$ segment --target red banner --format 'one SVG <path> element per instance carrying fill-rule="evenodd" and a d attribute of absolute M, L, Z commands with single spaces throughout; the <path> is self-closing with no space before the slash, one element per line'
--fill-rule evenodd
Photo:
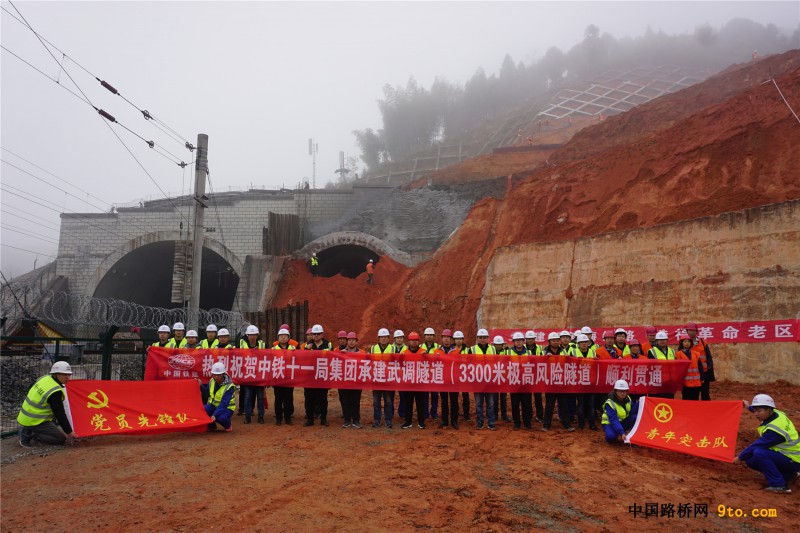
<path fill-rule="evenodd" d="M 618 378 L 629 382 L 632 393 L 669 393 L 681 390 L 689 362 L 623 359 L 605 360 L 550 356 L 546 357 L 528 356 L 395 354 L 387 355 L 298 350 L 285 351 L 236 349 L 180 350 L 152 347 L 148 352 L 145 380 L 183 379 L 195 377 L 207 380 L 210 376 L 211 366 L 218 361 L 224 363 L 234 383 L 273 386 L 346 389 L 488 392 L 557 392 L 574 393 L 609 392 Z"/>
<path fill-rule="evenodd" d="M 180 380 L 168 382 L 148 381 L 111 381 L 73 380 L 66 385 L 67 407 L 75 433 L 81 437 L 117 434 L 155 434 L 173 432 L 203 432 L 210 421 L 204 410 L 197 380 Z"/>
<path fill-rule="evenodd" d="M 698 323 L 698 337 L 703 339 L 710 344 L 735 343 L 790 342 L 800 342 L 800 320 L 796 319 L 779 320 L 748 321 L 728 322 Z M 603 331 L 613 331 L 619 327 L 626 330 L 630 339 L 631 335 L 639 341 L 646 341 L 645 326 L 607 326 L 605 327 L 593 327 L 594 333 L 593 337 L 598 344 L 604 344 L 601 338 Z M 658 331 L 667 331 L 671 344 L 677 344 L 678 335 L 686 332 L 685 324 L 677 325 L 655 326 Z M 491 336 L 500 335 L 510 342 L 511 335 L 515 332 L 520 331 L 524 333 L 525 329 L 496 328 L 491 330 Z M 563 329 L 549 329 L 535 330 L 538 344 L 545 344 L 548 334 L 552 332 L 560 333 Z M 569 331 L 573 334 L 577 327 L 576 327 Z"/>
<path fill-rule="evenodd" d="M 640 400 L 638 419 L 625 441 L 634 444 L 661 449 L 733 463 L 742 407 L 741 401 L 689 401 L 647 397 Z"/>

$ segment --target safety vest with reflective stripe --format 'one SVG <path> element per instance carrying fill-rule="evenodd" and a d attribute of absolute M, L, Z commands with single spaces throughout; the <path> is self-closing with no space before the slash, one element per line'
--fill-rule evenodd
<path fill-rule="evenodd" d="M 675 360 L 676 358 L 675 351 L 671 348 L 667 347 L 667 350 L 665 354 L 659 347 L 655 346 L 648 350 L 647 354 L 650 356 L 652 355 L 651 359 L 664 360 Z"/>
<path fill-rule="evenodd" d="M 690 350 L 688 354 L 686 354 L 685 350 L 681 350 L 681 355 L 685 355 L 690 361 L 690 362 L 685 379 L 684 386 L 692 388 L 700 387 L 702 385 L 699 368 L 698 369 L 699 358 L 697 352 Z"/>
<path fill-rule="evenodd" d="M 537 344 L 534 344 L 534 348 L 529 348 L 526 342 L 526 348 L 530 351 L 532 355 L 539 356 L 543 355 L 543 350 L 541 346 Z"/>
<path fill-rule="evenodd" d="M 777 418 L 767 424 L 761 425 L 757 428 L 760 436 L 767 431 L 775 431 L 787 441 L 769 448 L 786 456 L 795 462 L 800 462 L 800 439 L 798 436 L 798 432 L 789 418 L 781 411 L 774 409 L 774 411 L 777 415 Z"/>
<path fill-rule="evenodd" d="M 207 338 L 205 339 L 200 343 L 199 347 L 205 349 L 209 349 L 218 348 L 219 346 L 219 342 L 218 338 L 215 337 L 213 341 L 212 340 L 210 346 Z"/>
<path fill-rule="evenodd" d="M 319 262 L 317 257 L 312 257 L 310 263 L 313 266 L 318 266 Z"/>
<path fill-rule="evenodd" d="M 428 353 L 433 353 L 441 346 L 435 342 L 433 342 L 431 347 L 429 347 L 426 343 L 422 343 L 421 346 L 426 349 Z"/>
<path fill-rule="evenodd" d="M 280 347 L 280 345 L 275 345 L 271 348 L 274 350 L 294 350 L 296 349 L 295 346 L 291 345 L 292 344 L 287 344 L 288 347 L 286 348 L 285 349 Z"/>
<path fill-rule="evenodd" d="M 533 354 L 527 347 L 523 347 L 524 352 L 520 353 L 516 352 L 514 348 L 509 348 L 502 353 L 502 355 L 521 356 L 532 356 Z"/>
<path fill-rule="evenodd" d="M 470 353 L 474 354 L 483 355 L 496 355 L 497 353 L 495 347 L 492 345 L 487 345 L 486 351 L 482 350 L 479 345 L 476 344 L 470 348 Z"/>
<path fill-rule="evenodd" d="M 188 343 L 186 338 L 185 337 L 181 340 L 179 344 L 176 341 L 174 337 L 169 340 L 165 346 L 165 348 L 186 348 Z"/>
<path fill-rule="evenodd" d="M 588 358 L 597 358 L 596 350 L 594 346 L 589 347 L 586 355 L 583 354 L 577 345 L 576 347 L 569 349 L 568 355 L 573 357 Z"/>
<path fill-rule="evenodd" d="M 615 408 L 618 418 L 620 422 L 624 421 L 629 415 L 631 410 L 632 402 L 629 397 L 628 397 L 624 406 L 621 405 L 610 398 L 606 400 L 603 407 L 602 424 L 605 425 L 609 425 L 610 423 L 605 407 L 609 405 Z"/>
<path fill-rule="evenodd" d="M 47 375 L 37 380 L 28 393 L 23 403 L 17 418 L 17 421 L 20 425 L 29 427 L 38 425 L 54 418 L 53 412 L 48 400 L 52 394 L 63 391 L 63 386 L 51 375 Z"/>
<path fill-rule="evenodd" d="M 399 346 L 395 343 L 393 345 L 394 349 L 394 353 L 404 353 L 408 351 L 408 347 L 404 344 L 403 344 Z"/>
<path fill-rule="evenodd" d="M 219 406 L 223 396 L 229 388 L 236 388 L 233 383 L 218 385 L 216 381 L 212 378 L 209 382 L 209 396 L 208 403 L 215 407 Z M 235 392 L 234 392 L 227 407 L 229 410 L 234 411 L 236 406 L 235 396 Z"/>
<path fill-rule="evenodd" d="M 167 345 L 169 342 L 168 340 L 167 343 L 163 346 L 161 346 L 161 345 L 160 341 L 155 341 L 151 346 L 164 347 L 167 347 Z"/>
<path fill-rule="evenodd" d="M 381 349 L 380 344 L 374 344 L 370 350 L 370 353 L 375 354 L 391 354 L 395 353 L 394 344 L 390 343 L 391 344 L 387 344 L 385 349 Z"/>
<path fill-rule="evenodd" d="M 241 339 L 240 342 L 239 347 L 242 348 L 250 348 L 250 347 L 246 339 Z M 256 349 L 261 349 L 265 348 L 265 342 L 262 340 L 258 340 L 256 345 Z"/>

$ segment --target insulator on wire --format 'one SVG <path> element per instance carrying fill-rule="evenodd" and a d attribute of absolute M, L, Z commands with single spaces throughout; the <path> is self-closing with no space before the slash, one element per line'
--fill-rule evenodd
<path fill-rule="evenodd" d="M 194 146 L 187 141 L 185 144 L 185 147 L 191 152 L 193 152 L 195 148 Z"/>
<path fill-rule="evenodd" d="M 114 94 L 119 94 L 117 90 L 112 86 L 108 83 L 106 81 L 102 80 L 100 82 L 102 86 Z"/>
<path fill-rule="evenodd" d="M 99 109 L 98 112 L 99 114 L 111 122 L 116 122 L 116 120 L 113 116 L 101 109 Z"/>
<path fill-rule="evenodd" d="M 179 163 L 178 164 L 181 168 L 185 168 L 187 165 L 188 164 L 182 161 Z"/>
<path fill-rule="evenodd" d="M 154 141 L 146 141 L 148 145 L 150 148 L 154 148 L 154 144 L 155 145 Z"/>
<path fill-rule="evenodd" d="M 152 119 L 152 117 L 148 110 L 143 110 L 142 113 L 145 119 L 148 120 Z"/>

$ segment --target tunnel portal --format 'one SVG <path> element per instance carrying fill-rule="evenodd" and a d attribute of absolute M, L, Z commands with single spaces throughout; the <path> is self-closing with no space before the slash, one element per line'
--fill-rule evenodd
<path fill-rule="evenodd" d="M 318 275 L 325 277 L 331 277 L 337 275 L 341 275 L 351 278 L 355 278 L 366 271 L 366 266 L 371 258 L 376 265 L 380 259 L 379 255 L 373 251 L 365 247 L 351 244 L 332 246 L 317 253 L 319 261 Z"/>

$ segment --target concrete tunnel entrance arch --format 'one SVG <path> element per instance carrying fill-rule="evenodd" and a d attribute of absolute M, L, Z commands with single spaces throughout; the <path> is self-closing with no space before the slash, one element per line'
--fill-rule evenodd
<path fill-rule="evenodd" d="M 397 250 L 386 242 L 373 236 L 359 232 L 336 232 L 324 236 L 311 242 L 294 255 L 307 261 L 312 253 L 316 253 L 320 261 L 318 275 L 328 277 L 339 275 L 354 278 L 365 272 L 367 263 L 371 259 L 377 264 L 382 256 L 387 256 L 406 266 L 412 266 L 412 259 L 408 254 Z"/>

